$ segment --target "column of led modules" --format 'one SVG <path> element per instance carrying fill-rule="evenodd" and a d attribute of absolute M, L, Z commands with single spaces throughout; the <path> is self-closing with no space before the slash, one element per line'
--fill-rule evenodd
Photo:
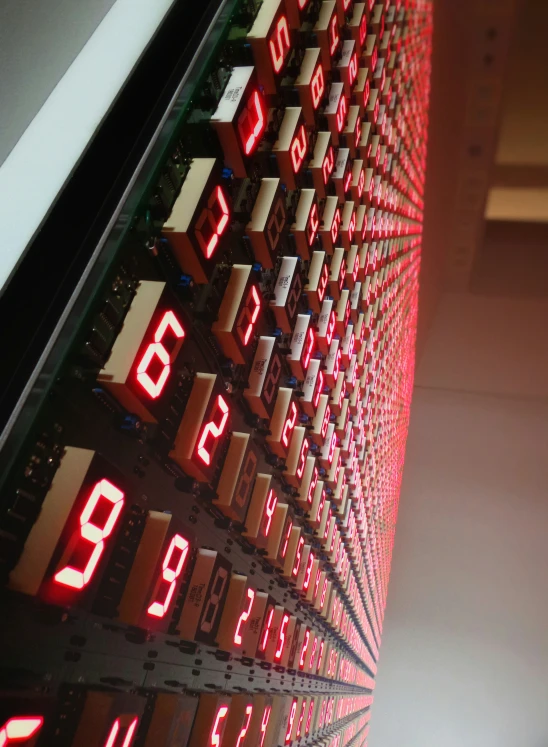
<path fill-rule="evenodd" d="M 0 741 L 46 745 L 226 747 L 342 746 L 366 744 L 387 592 L 413 380 L 426 154 L 432 25 L 432 0 L 265 0 L 235 3 L 209 70 L 182 121 L 178 146 L 136 227 L 147 234 L 140 259 L 116 275 L 73 366 L 95 405 L 112 416 L 98 437 L 69 427 L 70 439 L 38 442 L 45 455 L 28 462 L 25 476 L 48 465 L 35 506 L 22 514 L 21 547 L 10 555 L 8 592 L 58 614 L 54 652 L 71 624 L 81 625 L 69 643 L 70 681 L 52 693 L 5 699 Z M 79 657 L 89 634 L 96 648 L 82 653 L 88 669 L 79 674 Z M 134 674 L 109 669 L 118 653 Z"/>

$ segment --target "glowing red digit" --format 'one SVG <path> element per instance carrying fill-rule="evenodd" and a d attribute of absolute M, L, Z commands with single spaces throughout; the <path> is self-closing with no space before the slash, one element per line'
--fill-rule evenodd
<path fill-rule="evenodd" d="M 360 172 L 360 175 L 358 181 L 358 185 L 357 189 L 358 193 L 358 196 L 360 199 L 363 193 L 365 181 L 365 174 L 363 170 L 363 168 Z"/>
<path fill-rule="evenodd" d="M 295 698 L 292 703 L 290 712 L 288 720 L 287 729 L 285 737 L 285 744 L 289 744 L 291 741 L 291 735 L 295 718 L 298 700 Z"/>
<path fill-rule="evenodd" d="M 304 537 L 300 537 L 299 540 L 295 560 L 294 566 L 292 570 L 292 575 L 296 578 L 299 572 L 302 554 L 303 547 L 305 542 Z"/>
<path fill-rule="evenodd" d="M 322 172 L 323 176 L 324 184 L 326 184 L 333 170 L 335 161 L 334 156 L 334 150 L 332 146 L 330 146 L 328 151 L 325 156 L 322 166 Z"/>
<path fill-rule="evenodd" d="M 318 471 L 317 467 L 314 467 L 314 471 L 312 480 L 311 480 L 308 492 L 307 498 L 307 502 L 312 505 L 313 500 L 313 496 L 318 480 Z"/>
<path fill-rule="evenodd" d="M 330 20 L 329 27 L 329 34 L 330 54 L 332 58 L 339 44 L 340 38 L 337 18 L 335 12 Z"/>
<path fill-rule="evenodd" d="M 229 407 L 221 395 L 218 395 L 213 416 L 210 422 L 205 425 L 198 443 L 197 453 L 201 460 L 207 465 L 211 465 L 211 457 L 215 450 L 217 440 L 223 433 L 227 425 L 229 414 Z M 208 441 L 210 440 L 214 441 L 209 448 Z M 217 416 L 219 416 L 219 423 L 214 422 Z"/>
<path fill-rule="evenodd" d="M 318 407 L 319 399 L 324 387 L 324 378 L 323 371 L 320 369 L 317 376 L 313 401 L 314 407 Z"/>
<path fill-rule="evenodd" d="M 324 582 L 320 601 L 320 610 L 322 610 L 324 605 L 327 591 L 328 580 L 326 575 L 326 577 L 324 578 Z M 303 667 L 304 665 L 304 660 L 303 662 Z"/>
<path fill-rule="evenodd" d="M 313 564 L 315 559 L 314 552 L 310 551 L 307 562 L 303 583 L 303 587 L 304 591 L 308 591 L 309 585 L 310 585 L 311 575 Z"/>
<path fill-rule="evenodd" d="M 321 496 L 315 520 L 319 522 L 321 518 L 321 513 L 322 513 L 326 498 L 326 493 L 324 488 Z M 319 582 L 319 573 L 316 578 L 316 588 Z M 317 588 L 316 589 L 314 596 L 316 596 Z"/>
<path fill-rule="evenodd" d="M 271 706 L 266 706 L 261 723 L 261 727 L 260 731 L 261 735 L 260 747 L 263 747 L 264 743 L 271 712 Z"/>
<path fill-rule="evenodd" d="M 370 83 L 369 79 L 368 79 L 365 84 L 364 88 L 363 101 L 363 107 L 366 108 L 369 100 L 370 92 Z"/>
<path fill-rule="evenodd" d="M 346 272 L 346 260 L 344 257 L 341 263 L 339 274 L 339 290 L 342 291 L 344 285 Z"/>
<path fill-rule="evenodd" d="M 304 353 L 303 360 L 303 367 L 304 371 L 307 371 L 310 361 L 315 345 L 315 334 L 313 329 L 309 327 L 307 334 L 306 348 Z"/>
<path fill-rule="evenodd" d="M 236 326 L 240 339 L 245 347 L 248 344 L 255 324 L 259 315 L 261 307 L 260 295 L 254 284 L 250 289 L 244 306 L 240 313 Z"/>
<path fill-rule="evenodd" d="M 208 199 L 207 207 L 202 212 L 196 223 L 195 232 L 196 238 L 205 257 L 210 259 L 218 245 L 220 238 L 227 228 L 229 223 L 230 213 L 227 200 L 221 187 L 217 186 Z"/>
<path fill-rule="evenodd" d="M 319 673 L 320 671 L 323 657 L 324 647 L 324 639 L 322 639 L 320 645 L 318 660 L 318 662 L 316 672 Z"/>
<path fill-rule="evenodd" d="M 247 609 L 242 612 L 238 621 L 234 637 L 234 641 L 235 645 L 242 645 L 242 637 L 240 632 L 242 624 L 246 622 L 250 616 L 255 596 L 255 591 L 249 587 L 247 590 L 247 597 L 249 601 Z"/>
<path fill-rule="evenodd" d="M 290 43 L 288 23 L 286 16 L 282 15 L 278 21 L 275 29 L 269 42 L 269 47 L 272 64 L 275 73 L 279 73 L 283 65 L 287 54 L 290 49 Z"/>
<path fill-rule="evenodd" d="M 266 619 L 266 623 L 264 628 L 262 637 L 259 646 L 259 650 L 263 652 L 265 651 L 268 642 L 268 638 L 270 631 L 271 626 L 274 613 L 274 607 L 272 606 Z"/>
<path fill-rule="evenodd" d="M 360 22 L 359 30 L 359 34 L 360 48 L 364 44 L 366 36 L 367 30 L 367 21 L 365 13 L 364 13 Z"/>
<path fill-rule="evenodd" d="M 331 415 L 330 406 L 328 405 L 327 404 L 323 419 L 320 433 L 321 433 L 322 438 L 325 438 L 330 420 Z"/>
<path fill-rule="evenodd" d="M 161 577 L 158 580 L 152 597 L 155 598 L 159 595 L 160 587 L 164 584 L 168 584 L 163 601 L 154 601 L 148 608 L 148 614 L 155 617 L 160 618 L 164 617 L 172 599 L 176 586 L 176 582 L 182 572 L 189 550 L 189 542 L 177 533 L 172 539 L 163 561 Z M 171 567 L 173 556 L 177 559 L 172 564 L 176 567 Z"/>
<path fill-rule="evenodd" d="M 318 207 L 317 203 L 313 203 L 309 215 L 306 230 L 307 243 L 311 247 L 316 238 L 319 226 L 319 222 Z"/>
<path fill-rule="evenodd" d="M 315 70 L 311 80 L 310 87 L 312 102 L 314 110 L 317 109 L 323 97 L 325 89 L 325 81 L 322 63 L 320 62 Z"/>
<path fill-rule="evenodd" d="M 315 702 L 314 698 L 310 705 L 305 728 L 305 735 L 308 735 L 310 730 L 312 718 Z"/>
<path fill-rule="evenodd" d="M 307 628 L 305 634 L 299 662 L 299 669 L 303 669 L 304 667 L 306 655 L 308 648 L 310 637 L 310 629 Z"/>
<path fill-rule="evenodd" d="M 228 707 L 223 705 L 218 710 L 215 719 L 211 734 L 210 747 L 220 747 L 222 735 L 219 730 L 223 728 L 221 722 L 226 718 L 228 711 Z"/>
<path fill-rule="evenodd" d="M 339 207 L 335 211 L 330 230 L 331 237 L 333 244 L 335 244 L 338 236 L 341 222 L 341 212 Z"/>
<path fill-rule="evenodd" d="M 54 579 L 58 584 L 76 589 L 82 589 L 89 583 L 105 548 L 105 540 L 112 532 L 123 507 L 124 499 L 124 493 L 107 480 L 103 479 L 94 486 L 79 519 L 80 528 L 72 536 L 67 549 L 71 548 L 68 556 L 82 563 L 81 555 L 88 555 L 87 561 L 81 569 L 67 565 L 55 574 Z M 93 524 L 92 516 L 96 512 L 103 526 Z M 105 503 L 111 505 L 108 515 L 105 517 L 106 508 Z"/>
<path fill-rule="evenodd" d="M 138 724 L 138 719 L 136 716 L 125 730 L 122 726 L 119 717 L 114 721 L 106 741 L 104 747 L 130 747 L 134 734 Z"/>
<path fill-rule="evenodd" d="M 272 519 L 277 502 L 277 497 L 273 489 L 271 489 L 265 505 L 265 510 L 263 520 L 264 524 L 263 531 L 264 536 L 267 537 L 269 533 L 271 527 Z"/>
<path fill-rule="evenodd" d="M 307 702 L 304 698 L 302 702 L 301 710 L 298 722 L 296 736 L 298 739 L 301 735 L 303 722 L 306 709 Z"/>
<path fill-rule="evenodd" d="M 245 107 L 238 118 L 238 129 L 245 155 L 249 155 L 255 150 L 266 127 L 266 120 L 264 103 L 258 91 L 256 89 L 251 95 Z"/>
<path fill-rule="evenodd" d="M 183 328 L 172 311 L 166 311 L 159 323 L 154 333 L 154 342 L 149 344 L 137 366 L 136 378 L 143 389 L 148 393 L 151 398 L 156 399 L 161 393 L 166 383 L 170 373 L 170 364 L 178 351 L 178 347 L 174 348 L 172 355 L 168 352 L 162 342 L 168 328 L 177 339 L 183 339 L 185 335 Z M 155 382 L 147 371 L 156 357 L 163 367 Z"/>
<path fill-rule="evenodd" d="M 246 736 L 248 731 L 253 711 L 253 705 L 248 705 L 245 710 L 246 720 L 238 737 L 238 740 L 235 747 L 241 747 L 242 743 Z"/>
<path fill-rule="evenodd" d="M 289 416 L 286 421 L 282 433 L 282 438 L 281 438 L 283 445 L 287 448 L 289 445 L 289 436 L 295 427 L 297 415 L 297 407 L 294 401 L 293 403 L 292 401 Z"/>
<path fill-rule="evenodd" d="M 290 617 L 290 614 L 284 613 L 280 627 L 280 630 L 278 638 L 278 646 L 275 652 L 274 657 L 277 661 L 280 661 L 282 656 L 283 650 L 285 644 L 285 640 L 286 632 Z"/>
<path fill-rule="evenodd" d="M 346 97 L 343 93 L 340 98 L 339 104 L 337 109 L 336 118 L 337 131 L 341 132 L 345 123 L 347 112 L 348 110 Z"/>
<path fill-rule="evenodd" d="M 326 263 L 323 266 L 322 273 L 318 287 L 318 299 L 320 303 L 324 300 L 325 294 L 329 278 L 329 269 Z"/>
<path fill-rule="evenodd" d="M 287 526 L 284 541 L 281 552 L 280 557 L 284 558 L 286 554 L 291 533 L 293 526 L 293 522 L 294 521 L 290 520 Z"/>
<path fill-rule="evenodd" d="M 302 165 L 308 149 L 308 139 L 306 130 L 303 124 L 301 126 L 291 145 L 290 150 L 293 169 L 296 174 L 299 171 Z"/>
<path fill-rule="evenodd" d="M 19 743 L 31 739 L 41 728 L 43 724 L 43 716 L 21 716 L 10 718 L 0 729 L 0 747 L 18 742 Z"/>
<path fill-rule="evenodd" d="M 342 355 L 340 348 L 337 350 L 337 354 L 335 360 L 333 371 L 333 375 L 334 379 L 337 379 L 340 369 L 340 367 Z"/>
<path fill-rule="evenodd" d="M 359 144 L 361 137 L 361 119 L 358 117 L 356 120 L 354 137 L 355 141 L 355 147 L 357 148 Z"/>
<path fill-rule="evenodd" d="M 300 480 L 303 475 L 306 463 L 306 458 L 308 453 L 309 447 L 309 443 L 308 439 L 304 438 L 302 443 L 299 464 L 296 471 L 296 475 Z"/>
<path fill-rule="evenodd" d="M 355 51 L 351 58 L 348 69 L 349 85 L 352 86 L 356 78 L 357 74 L 358 66 L 357 54 Z"/>

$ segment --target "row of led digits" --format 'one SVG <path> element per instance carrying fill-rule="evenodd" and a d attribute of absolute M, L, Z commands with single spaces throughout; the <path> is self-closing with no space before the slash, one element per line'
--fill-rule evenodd
<path fill-rule="evenodd" d="M 135 711 L 103 710 L 110 722 L 96 725 L 97 741 L 66 741 L 71 744 L 120 746 L 160 744 L 223 747 L 271 747 L 294 744 L 334 747 L 366 744 L 370 702 L 381 639 L 412 391 L 421 243 L 432 24 L 431 0 L 264 0 L 246 34 L 228 34 L 227 49 L 234 61 L 215 111 L 201 127 L 215 134 L 219 148 L 192 160 L 158 236 L 157 251 L 171 257 L 194 300 L 207 287 L 223 288 L 213 321 L 188 325 L 194 311 L 167 281 L 141 280 L 135 287 L 124 320 L 98 371 L 95 395 L 112 409 L 120 409 L 167 469 L 184 483 L 186 503 L 206 501 L 209 512 L 248 557 L 256 557 L 291 595 L 291 605 L 263 588 L 250 572 L 239 572 L 237 557 L 200 545 L 190 525 L 154 498 L 154 508 L 143 508 L 131 481 L 99 452 L 69 444 L 9 579 L 11 589 L 63 607 L 79 607 L 128 626 L 173 636 L 300 674 L 332 680 L 333 694 L 225 694 L 129 696 L 142 704 Z M 33 739 L 35 745 L 48 744 L 43 716 L 21 716 L 25 725 L 8 719 L 0 731 L 0 745 Z M 194 337 L 202 335 L 224 367 L 198 371 L 189 364 Z M 163 728 L 142 717 L 147 696 L 164 716 Z M 232 259 L 236 239 L 240 244 L 241 263 Z M 354 688 L 352 695 L 336 692 L 341 686 Z"/>
<path fill-rule="evenodd" d="M 221 747 L 280 747 L 298 742 L 302 737 L 309 744 L 319 744 L 340 747 L 356 743 L 356 738 L 366 737 L 372 696 L 366 695 L 246 695 L 202 694 L 198 696 L 148 692 L 130 695 L 106 691 L 67 689 L 63 692 L 62 707 L 72 706 L 77 715 L 68 725 L 62 724 L 67 714 L 46 698 L 29 698 L 23 705 L 5 700 L 0 707 L 3 712 L 9 711 L 9 717 L 0 721 L 0 746 L 25 743 L 34 747 L 48 747 L 63 731 L 62 744 L 72 747 L 130 747 L 138 744 L 144 747 Z"/>

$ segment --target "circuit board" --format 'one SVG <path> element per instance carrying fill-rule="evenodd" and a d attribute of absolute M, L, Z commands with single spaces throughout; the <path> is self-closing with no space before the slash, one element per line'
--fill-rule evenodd
<path fill-rule="evenodd" d="M 254 747 L 366 745 L 382 631 L 413 380 L 427 130 L 432 24 L 431 0 L 262 0 L 227 0 L 219 4 L 194 70 L 191 93 L 174 103 L 166 132 L 119 230 L 105 247 L 91 281 L 82 286 L 78 315 L 50 383 L 42 387 L 18 449 L 9 455 L 1 489 L 2 638 L 0 744 L 65 747 Z"/>

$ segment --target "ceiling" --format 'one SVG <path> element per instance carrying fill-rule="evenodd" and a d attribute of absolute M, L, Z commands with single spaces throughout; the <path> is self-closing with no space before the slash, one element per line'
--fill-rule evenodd
<path fill-rule="evenodd" d="M 503 296 L 548 296 L 548 234 L 548 45 L 545 40 L 548 23 L 548 1 L 540 0 L 435 0 L 435 23 L 423 255 L 418 343 L 419 356 L 443 291 Z"/>

